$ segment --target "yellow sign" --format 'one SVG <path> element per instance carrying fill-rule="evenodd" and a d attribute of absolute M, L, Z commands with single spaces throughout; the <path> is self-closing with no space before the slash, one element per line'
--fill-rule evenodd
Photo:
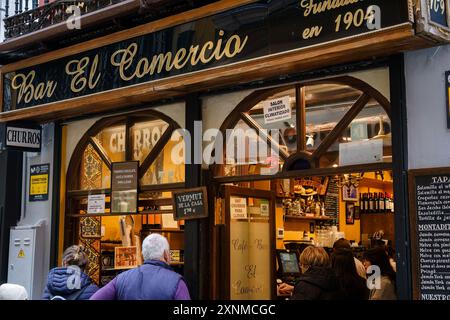
<path fill-rule="evenodd" d="M 25 258 L 25 254 L 23 250 L 24 249 L 20 249 L 19 253 L 18 254 L 18 258 Z"/>
<path fill-rule="evenodd" d="M 48 174 L 40 174 L 42 175 L 37 175 L 31 176 L 30 191 L 30 195 L 42 195 L 47 193 L 48 187 Z"/>

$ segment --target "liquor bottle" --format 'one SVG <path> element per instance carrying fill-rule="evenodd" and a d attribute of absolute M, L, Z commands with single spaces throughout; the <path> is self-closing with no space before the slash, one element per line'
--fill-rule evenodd
<path fill-rule="evenodd" d="M 374 211 L 375 207 L 374 209 L 374 201 L 372 193 L 369 193 L 369 197 L 368 200 L 369 204 L 369 208 L 368 212 L 370 213 L 374 213 L 375 209 Z"/>
<path fill-rule="evenodd" d="M 373 195 L 374 207 L 374 211 L 375 213 L 379 213 L 379 197 L 378 193 L 375 192 Z"/>
<path fill-rule="evenodd" d="M 362 193 L 360 195 L 360 209 L 361 213 L 365 213 L 364 199 L 364 195 L 366 194 Z"/>
<path fill-rule="evenodd" d="M 381 191 L 379 194 L 379 210 L 381 213 L 385 213 L 386 211 L 386 200 L 385 196 Z"/>
<path fill-rule="evenodd" d="M 391 196 L 391 213 L 394 213 L 394 199 L 392 193 Z"/>

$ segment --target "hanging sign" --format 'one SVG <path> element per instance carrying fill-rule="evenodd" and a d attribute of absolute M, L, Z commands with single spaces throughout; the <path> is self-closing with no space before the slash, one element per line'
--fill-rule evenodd
<path fill-rule="evenodd" d="M 448 27 L 448 20 L 447 14 L 448 10 L 447 5 L 447 0 L 430 0 L 430 20 L 435 23 L 445 27 Z"/>
<path fill-rule="evenodd" d="M 29 183 L 30 187 L 29 192 L 29 201 L 48 201 L 49 185 L 49 180 L 50 164 L 42 164 L 40 165 L 30 165 L 30 179 Z"/>
<path fill-rule="evenodd" d="M 2 123 L 0 130 L 0 149 L 6 149 L 22 151 L 35 152 L 40 152 L 41 148 L 42 132 L 40 126 L 22 123 L 11 124 L 7 123 Z"/>
<path fill-rule="evenodd" d="M 172 192 L 172 198 L 174 214 L 174 220 L 185 220 L 205 218 L 208 217 L 207 192 L 205 186 L 200 188 L 187 189 L 180 191 L 176 191 Z"/>
<path fill-rule="evenodd" d="M 105 194 L 99 194 L 97 195 L 89 195 L 88 198 L 88 202 L 87 213 L 90 214 L 100 214 L 105 213 Z"/>
<path fill-rule="evenodd" d="M 112 163 L 111 176 L 111 213 L 136 213 L 138 209 L 137 202 L 138 204 L 138 177 L 139 161 L 131 161 L 129 162 L 120 162 Z"/>
<path fill-rule="evenodd" d="M 286 96 L 277 99 L 265 101 L 263 102 L 264 114 L 264 120 L 266 124 L 283 121 L 291 119 L 291 114 L 290 97 Z"/>

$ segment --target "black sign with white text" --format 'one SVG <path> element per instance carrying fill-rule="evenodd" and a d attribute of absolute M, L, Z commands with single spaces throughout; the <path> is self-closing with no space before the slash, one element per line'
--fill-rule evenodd
<path fill-rule="evenodd" d="M 207 195 L 206 188 L 202 187 L 203 188 L 188 189 L 181 191 L 174 191 L 172 197 L 174 216 L 174 220 L 186 220 L 193 219 L 206 218 L 208 214 Z"/>
<path fill-rule="evenodd" d="M 416 239 L 415 243 L 416 247 L 415 254 L 418 281 L 416 286 L 417 294 L 417 298 L 423 300 L 450 300 L 450 174 L 438 174 L 416 175 L 413 179 L 415 198 L 415 202 L 414 206 L 416 210 L 415 225 L 414 231 Z"/>

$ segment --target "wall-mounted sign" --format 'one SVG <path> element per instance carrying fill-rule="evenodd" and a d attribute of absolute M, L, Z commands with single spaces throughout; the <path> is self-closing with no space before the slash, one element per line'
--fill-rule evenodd
<path fill-rule="evenodd" d="M 0 130 L 0 149 L 8 149 L 22 151 L 36 152 L 40 152 L 41 148 L 42 132 L 40 126 L 27 124 L 23 123 L 16 123 L 12 124 L 6 123 L 2 123 Z"/>
<path fill-rule="evenodd" d="M 29 194 L 29 202 L 36 201 L 48 201 L 49 186 L 49 182 L 50 164 L 41 164 L 39 165 L 31 165 L 30 168 Z"/>
<path fill-rule="evenodd" d="M 450 71 L 446 71 L 448 72 L 445 72 L 445 81 L 446 99 L 446 104 L 445 109 L 446 107 L 447 123 L 447 128 L 450 129 Z"/>
<path fill-rule="evenodd" d="M 433 169 L 410 170 L 409 190 L 412 244 L 413 278 L 413 298 L 423 300 L 450 300 L 450 279 L 449 275 L 450 263 L 450 168 L 437 168 Z"/>
<path fill-rule="evenodd" d="M 275 1 L 263 0 L 165 29 L 86 51 L 46 62 L 41 64 L 4 73 L 3 79 L 3 111 L 26 108 L 85 96 L 195 72 L 215 68 L 290 51 L 379 31 L 409 22 L 408 2 L 404 0 L 338 1 L 310 1 L 291 0 Z"/>
<path fill-rule="evenodd" d="M 246 198 L 240 197 L 230 197 L 230 215 L 231 219 L 247 219 L 248 215 Z"/>
<path fill-rule="evenodd" d="M 448 27 L 448 1 L 446 0 L 429 0 L 430 4 L 430 21 L 445 27 Z"/>
<path fill-rule="evenodd" d="M 448 0 L 416 0 L 414 9 L 417 34 L 429 38 L 443 42 L 450 42 L 450 4 Z"/>
<path fill-rule="evenodd" d="M 111 213 L 136 213 L 138 209 L 137 203 L 138 201 L 138 179 L 139 161 L 131 161 L 129 162 L 120 162 L 112 163 L 111 176 Z"/>
<path fill-rule="evenodd" d="M 174 214 L 174 220 L 185 220 L 205 218 L 208 216 L 207 192 L 205 187 L 201 187 L 199 188 L 187 189 L 180 191 L 176 191 L 172 192 L 172 198 Z"/>
<path fill-rule="evenodd" d="M 266 124 L 287 120 L 291 119 L 291 115 L 290 96 L 285 96 L 272 100 L 268 100 L 263 102 L 264 116 L 264 120 Z"/>
<path fill-rule="evenodd" d="M 105 194 L 98 194 L 96 195 L 90 195 L 88 196 L 88 200 L 87 213 L 90 214 L 100 214 L 105 213 Z"/>

